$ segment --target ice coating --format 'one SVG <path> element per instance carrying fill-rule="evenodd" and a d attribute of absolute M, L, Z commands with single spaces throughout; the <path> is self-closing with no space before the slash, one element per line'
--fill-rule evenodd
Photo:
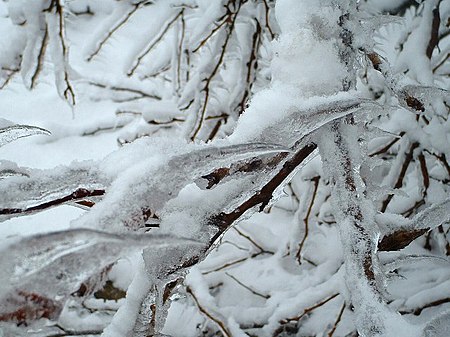
<path fill-rule="evenodd" d="M 39 127 L 26 125 L 8 125 L 0 128 L 0 147 L 5 145 L 17 139 L 34 135 L 50 135 L 49 131 Z"/>
<path fill-rule="evenodd" d="M 232 145 L 223 147 L 216 147 L 204 148 L 159 161 L 152 160 L 144 161 L 140 164 L 126 171 L 118 177 L 111 186 L 111 193 L 105 196 L 103 202 L 95 207 L 87 214 L 74 222 L 74 226 L 100 227 L 106 230 L 121 231 L 128 229 L 136 230 L 143 227 L 146 219 L 143 211 L 148 210 L 157 215 L 168 201 L 176 197 L 181 189 L 196 178 L 222 165 L 229 165 L 239 159 L 267 153 L 289 151 L 282 147 L 275 145 L 254 143 L 250 144 Z M 145 183 L 145 177 L 150 174 L 153 179 Z M 122 204 L 120 208 L 112 207 L 119 202 Z M 167 175 L 168 169 L 172 175 Z"/>
<path fill-rule="evenodd" d="M 4 196 L 0 202 L 1 213 L 0 220 L 4 221 L 12 217 L 30 214 L 34 211 L 39 211 L 40 208 L 45 209 L 53 206 L 57 206 L 64 202 L 69 202 L 73 199 L 77 200 L 77 194 L 82 195 L 96 194 L 101 195 L 100 191 L 108 186 L 110 182 L 94 168 L 91 162 L 77 164 L 70 168 L 59 167 L 52 170 L 26 170 L 26 175 L 22 176 L 9 177 L 0 181 L 0 185 L 2 189 L 9 189 L 15 192 Z"/>
<path fill-rule="evenodd" d="M 141 251 L 145 247 L 152 247 L 152 251 L 157 254 L 158 248 L 175 245 L 181 250 L 184 244 L 204 246 L 198 242 L 168 235 L 140 235 L 130 234 L 120 235 L 85 229 L 70 230 L 37 235 L 22 239 L 17 239 L 8 245 L 2 247 L 2 256 L 8 250 L 8 261 L 2 261 L 2 270 L 0 277 L 3 286 L 0 295 L 0 309 L 2 315 L 7 315 L 23 308 L 31 313 L 35 311 L 37 315 L 41 312 L 43 304 L 49 310 L 50 318 L 57 318 L 63 306 L 69 295 L 77 290 L 81 283 L 87 279 L 90 274 L 103 270 L 123 256 L 129 256 Z M 34 296 L 41 299 L 35 303 L 27 300 L 28 296 Z M 22 319 L 30 320 L 42 318 L 38 316 L 26 316 Z M 32 306 L 36 304 L 36 310 Z"/>
<path fill-rule="evenodd" d="M 349 156 L 325 156 L 329 163 L 323 171 L 319 156 L 304 167 L 304 161 L 273 190 L 238 219 L 243 221 L 215 242 L 222 244 L 208 253 L 212 257 L 194 269 L 190 284 L 193 295 L 180 292 L 173 303 L 163 333 L 188 337 L 223 332 L 233 335 L 271 336 L 291 330 L 294 334 L 347 336 L 354 334 L 355 322 L 364 328 L 384 323 L 387 334 L 414 336 L 434 314 L 445 310 L 446 303 L 432 308 L 433 302 L 447 297 L 449 271 L 444 258 L 448 236 L 445 203 L 426 214 L 426 206 L 440 204 L 448 198 L 447 93 L 434 87 L 447 85 L 445 56 L 448 48 L 440 42 L 428 60 L 420 55 L 428 42 L 435 1 L 406 9 L 407 16 L 374 44 L 374 29 L 390 20 L 370 10 L 395 11 L 399 1 L 366 1 L 358 4 L 360 13 L 354 13 L 347 3 L 335 1 L 278 1 L 276 16 L 271 1 L 110 1 L 94 2 L 84 0 L 63 2 L 70 48 L 70 62 L 86 81 L 77 81 L 77 88 L 84 90 L 71 122 L 65 121 L 70 108 L 57 102 L 65 81 L 60 81 L 52 94 L 48 89 L 66 66 L 59 43 L 57 18 L 45 13 L 45 24 L 52 27 L 41 72 L 34 54 L 28 76 L 37 78 L 33 91 L 24 96 L 18 79 L 13 77 L 7 90 L 0 91 L 5 116 L 22 124 L 42 125 L 55 135 L 47 141 L 34 144 L 34 137 L 0 149 L 2 156 L 26 166 L 50 167 L 63 162 L 75 170 L 59 167 L 49 171 L 22 168 L 3 161 L 0 167 L 6 207 L 30 208 L 63 198 L 84 186 L 103 189 L 109 204 L 103 207 L 102 195 L 83 199 L 84 210 L 102 213 L 74 221 L 75 226 L 88 219 L 92 228 L 103 213 L 105 230 L 112 232 L 143 226 L 142 232 L 175 234 L 208 242 L 218 231 L 217 224 L 260 192 L 304 145 L 333 135 L 327 124 L 352 123 L 342 135 L 350 139 Z M 130 285 L 127 298 L 116 303 L 88 300 L 82 303 L 98 312 L 89 312 L 72 303 L 63 308 L 61 327 L 101 330 L 110 323 L 115 309 L 120 308 L 104 335 L 144 334 L 152 315 L 152 305 L 157 304 L 157 330 L 161 330 L 168 302 L 161 304 L 161 291 L 173 277 L 183 276 L 183 266 L 204 258 L 203 247 L 175 245 L 145 251 L 146 266 L 117 271 L 109 275 L 123 291 Z M 361 272 L 366 262 L 357 255 L 368 251 L 357 233 L 350 232 L 355 222 L 340 221 L 335 214 L 358 215 L 358 207 L 364 214 L 363 228 L 369 232 L 373 251 L 385 236 L 405 231 L 436 229 L 416 239 L 402 253 L 376 252 L 381 262 L 373 268 L 379 275 L 377 287 L 390 308 L 378 305 L 380 298 L 360 280 L 368 275 Z M 22 35 L 30 31 L 25 21 L 41 10 L 39 4 L 24 13 L 24 1 L 9 1 L 9 19 L 4 4 L 0 6 L 2 32 L 7 31 L 1 45 L 2 81 L 20 67 L 20 54 L 27 44 Z M 2 226 L 24 234 L 34 224 L 34 231 L 69 222 L 71 217 L 65 206 L 35 215 L 10 220 Z M 344 184 L 342 177 L 332 180 L 328 175 L 349 158 L 357 190 L 333 201 L 329 194 L 334 183 Z M 45 266 L 43 271 L 61 270 L 58 260 L 77 267 L 77 257 L 87 258 L 93 250 L 85 245 Z M 341 39 L 346 33 L 353 33 L 358 62 L 344 67 Z M 358 91 L 342 92 L 341 82 L 350 68 L 358 69 Z M 144 203 L 161 206 L 158 214 L 137 212 L 124 222 L 134 203 Z M 41 329 L 57 334 L 62 332 L 56 326 L 44 327 L 43 319 L 20 329 L 19 336 Z M 408 63 L 400 68 L 370 62 L 367 58 L 373 47 L 383 61 L 394 66 L 396 57 Z M 188 134 L 203 120 L 203 124 L 193 145 L 175 138 Z M 234 153 L 255 142 L 265 143 L 254 147 L 255 153 L 232 160 Z M 71 158 L 87 153 L 96 160 L 70 165 Z M 237 130 L 228 140 L 203 144 L 200 139 L 221 138 L 231 134 L 239 118 Z M 440 4 L 442 34 L 449 6 L 444 0 Z M 433 77 L 434 84 L 417 83 L 416 72 Z M 342 225 L 346 239 L 357 238 L 342 249 L 338 229 Z M 382 136 L 377 130 L 368 131 L 367 122 L 391 132 Z M 117 137 L 123 149 L 99 161 L 115 146 Z M 427 331 L 438 334 L 442 327 L 437 318 Z M 132 264 L 142 259 L 139 253 L 124 253 Z M 203 107 L 207 80 L 209 97 L 203 118 L 199 113 Z M 167 32 L 146 56 L 142 54 L 168 28 Z M 141 55 L 141 62 L 129 78 L 126 73 Z M 362 277 L 348 278 L 349 288 L 344 287 L 345 271 Z M 42 46 L 41 31 L 29 43 Z M 21 293 L 10 301 L 25 301 L 31 295 Z M 197 52 L 193 52 L 214 29 L 210 39 Z M 372 201 L 378 211 L 384 202 L 388 207 L 374 216 Z M 3 30 L 3 23 L 11 19 L 16 25 Z M 346 23 L 340 12 L 358 19 Z M 159 180 L 163 190 L 150 195 Z M 199 305 L 214 316 L 211 320 L 200 311 Z M 390 311 L 399 311 L 413 326 Z M 165 201 L 154 204 L 151 198 L 162 197 Z M 271 145 L 274 152 L 257 152 Z M 377 48 L 393 45 L 393 52 Z M 250 216 L 265 207 L 267 213 Z M 228 32 L 232 35 L 225 48 L 224 43 Z M 240 115 L 250 97 L 248 111 Z M 353 203 L 361 196 L 369 202 Z M 46 283 L 32 273 L 29 278 Z M 349 305 L 355 297 L 356 311 Z M 10 45 L 10 36 L 20 39 Z M 179 11 L 185 13 L 171 23 Z M 181 166 L 193 171 L 188 176 Z M 218 63 L 218 71 L 208 80 Z M 71 188 L 63 189 L 64 179 Z M 341 266 L 345 259 L 351 268 Z M 273 68 L 267 65 L 274 56 Z M 421 70 L 416 62 L 427 65 Z M 234 14 L 240 2 L 239 16 Z M 237 17 L 234 29 L 229 25 Z M 360 316 L 358 308 L 368 313 Z M 384 198 L 394 195 L 390 203 Z"/>

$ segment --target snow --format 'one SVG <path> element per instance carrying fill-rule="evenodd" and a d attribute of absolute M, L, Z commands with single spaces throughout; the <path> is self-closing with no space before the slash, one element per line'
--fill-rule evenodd
<path fill-rule="evenodd" d="M 105 190 L 105 194 L 91 199 L 96 205 L 81 209 L 67 203 L 36 213 L 1 215 L 1 315 L 16 310 L 9 296 L 23 288 L 55 300 L 60 317 L 17 328 L 2 323 L 3 334 L 18 335 L 56 331 L 55 322 L 71 329 L 104 329 L 103 336 L 147 335 L 159 332 L 174 336 L 212 335 L 221 330 L 230 336 L 273 336 L 278 329 L 298 329 L 297 335 L 329 335 L 342 307 L 342 315 L 334 336 L 352 335 L 356 327 L 367 336 L 447 336 L 448 304 L 424 309 L 420 316 L 411 313 L 448 295 L 448 237 L 449 205 L 448 175 L 445 156 L 449 159 L 448 86 L 444 66 L 432 72 L 448 50 L 443 42 L 428 59 L 424 54 L 430 33 L 432 11 L 438 1 L 432 0 L 407 11 L 405 20 L 369 16 L 377 11 L 393 11 L 400 1 L 369 1 L 359 4 L 366 12 L 356 12 L 348 4 L 330 0 L 278 0 L 267 16 L 277 38 L 270 41 L 264 3 L 244 2 L 226 47 L 222 51 L 235 6 L 223 1 L 91 2 L 87 0 L 63 1 L 66 31 L 60 36 L 57 14 L 41 12 L 44 0 L 29 6 L 20 0 L 0 4 L 0 30 L 6 38 L 0 44 L 1 81 L 20 64 L 19 54 L 23 53 L 21 72 L 27 91 L 17 74 L 0 93 L 2 107 L 0 123 L 0 209 L 29 208 L 62 198 L 80 188 Z M 320 156 L 315 151 L 275 189 L 264 213 L 253 214 L 261 205 L 251 208 L 210 248 L 211 238 L 218 233 L 213 216 L 233 212 L 271 180 L 300 148 L 312 142 L 319 144 Z M 70 296 L 89 277 L 96 278 L 92 293 L 107 279 L 128 293 L 119 303 Z M 399 229 L 429 228 L 433 230 L 399 252 L 377 252 L 378 239 Z M 360 55 L 346 65 L 342 58 L 351 54 L 341 41 L 346 29 L 354 33 L 355 46 L 378 50 L 389 65 L 378 72 Z M 399 187 L 393 190 L 413 142 L 419 142 Z M 74 86 L 76 101 L 74 108 L 67 104 L 65 74 Z M 166 284 L 185 277 L 184 284 L 177 286 L 170 300 L 164 301 Z M 226 176 L 210 188 L 206 176 L 218 170 L 227 170 Z M 49 31 L 47 51 L 40 65 L 37 55 L 45 35 L 45 26 Z M 358 87 L 343 92 L 347 82 L 358 68 Z M 196 51 L 197 46 L 223 19 L 226 24 Z M 423 102 L 425 112 L 408 105 L 408 94 Z M 370 255 L 375 281 L 368 281 L 364 266 Z M 383 154 L 367 157 L 395 139 L 400 139 Z M 384 213 L 378 211 L 389 193 L 395 194 Z M 448 2 L 441 2 L 441 15 L 448 13 Z M 256 50 L 250 49 L 259 24 Z M 215 124 L 220 120 L 218 133 L 210 139 Z M 194 143 L 187 139 L 201 126 Z M 64 55 L 61 37 L 67 42 L 68 54 Z M 422 199 L 424 204 L 401 216 Z M 145 331 L 156 316 L 154 331 Z M 82 307 L 81 302 L 95 310 L 94 314 Z M 429 184 L 425 186 L 424 169 L 428 172 Z M 195 263 L 188 272 L 182 265 Z M 89 8 L 92 14 L 75 14 Z M 249 63 L 254 52 L 258 62 Z M 374 42 L 371 30 L 380 36 Z M 200 305 L 214 320 L 201 312 Z"/>

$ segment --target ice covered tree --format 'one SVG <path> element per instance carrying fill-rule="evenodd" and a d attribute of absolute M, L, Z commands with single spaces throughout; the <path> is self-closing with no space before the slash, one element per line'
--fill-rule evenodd
<path fill-rule="evenodd" d="M 411 1 L 265 0 L 149 0 L 137 1 L 51 0 L 27 1 L 11 0 L 2 4 L 2 30 L 10 33 L 2 42 L 2 100 L 21 79 L 32 95 L 39 95 L 39 87 L 53 83 L 61 99 L 71 106 L 74 116 L 99 108 L 114 112 L 59 131 L 50 127 L 52 143 L 69 136 L 99 141 L 105 131 L 117 137 L 120 149 L 105 157 L 44 170 L 22 167 L 11 161 L 2 160 L 0 216 L 4 224 L 14 224 L 13 219 L 67 204 L 84 208 L 85 212 L 71 222 L 69 229 L 7 238 L 1 245 L 0 328 L 4 335 L 201 336 L 448 336 L 449 319 L 449 181 L 448 70 L 450 2 L 441 0 Z M 42 128 L 1 120 L 0 147 L 17 148 L 16 138 L 49 132 Z"/>

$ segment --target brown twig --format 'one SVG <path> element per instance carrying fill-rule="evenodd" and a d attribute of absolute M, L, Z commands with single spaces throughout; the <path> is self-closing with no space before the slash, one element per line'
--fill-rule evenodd
<path fill-rule="evenodd" d="M 42 40 L 39 52 L 35 70 L 31 78 L 31 89 L 32 89 L 36 86 L 37 80 L 38 77 L 43 67 L 43 64 L 45 56 L 46 49 L 48 42 L 49 37 L 48 34 L 48 27 L 46 23 L 45 25 L 44 34 Z"/>
<path fill-rule="evenodd" d="M 81 136 L 93 136 L 99 133 L 111 131 L 115 131 L 124 127 L 130 123 L 126 121 L 122 122 L 118 122 L 114 124 L 116 125 L 104 127 L 98 127 L 95 129 L 90 131 L 86 131 L 81 134 Z"/>
<path fill-rule="evenodd" d="M 444 166 L 450 178 L 450 165 L 447 160 L 445 154 L 438 155 L 434 154 L 433 154 Z"/>
<path fill-rule="evenodd" d="M 285 324 L 292 321 L 298 321 L 306 315 L 316 309 L 322 306 L 338 296 L 339 294 L 340 293 L 335 293 L 337 294 L 332 295 L 310 307 L 305 308 L 302 313 L 298 315 L 293 317 L 280 320 L 280 324 Z"/>
<path fill-rule="evenodd" d="M 344 301 L 343 305 L 342 305 L 337 317 L 331 330 L 328 332 L 327 337 L 332 337 L 337 328 L 338 325 L 342 318 L 344 311 L 346 307 L 346 303 Z"/>
<path fill-rule="evenodd" d="M 395 138 L 390 142 L 380 149 L 368 155 L 371 157 L 379 155 L 385 153 L 394 145 L 405 135 L 405 132 L 403 131 L 399 133 L 399 137 Z"/>
<path fill-rule="evenodd" d="M 266 27 L 270 34 L 272 40 L 274 39 L 275 35 L 272 29 L 271 29 L 269 17 L 270 8 L 267 2 L 267 0 L 263 0 L 264 5 L 265 9 L 265 15 Z"/>
<path fill-rule="evenodd" d="M 171 125 L 176 123 L 185 122 L 185 120 L 184 119 L 176 118 L 172 118 L 171 120 L 167 121 L 159 121 L 153 120 L 147 121 L 148 124 L 155 125 Z"/>
<path fill-rule="evenodd" d="M 256 73 L 258 66 L 258 54 L 261 43 L 261 26 L 259 22 L 255 19 L 256 28 L 252 38 L 252 44 L 249 59 L 246 65 L 247 74 L 246 77 L 246 86 L 240 102 L 238 106 L 240 108 L 239 115 L 243 113 L 245 109 L 246 102 L 250 96 L 256 75 Z"/>
<path fill-rule="evenodd" d="M 316 176 L 311 179 L 311 180 L 314 184 L 313 192 L 307 212 L 303 220 L 305 229 L 304 231 L 304 235 L 302 240 L 299 244 L 298 249 L 296 255 L 296 259 L 300 265 L 301 263 L 301 253 L 309 233 L 309 220 L 316 197 L 320 180 L 320 176 Z"/>
<path fill-rule="evenodd" d="M 291 193 L 291 195 L 290 195 L 294 200 L 297 205 L 301 204 L 300 203 L 300 199 L 296 193 L 293 187 L 292 182 L 291 180 L 286 186 L 290 189 Z"/>
<path fill-rule="evenodd" d="M 214 139 L 218 132 L 222 124 L 227 122 L 229 116 L 227 113 L 223 113 L 217 116 L 209 116 L 205 117 L 205 120 L 217 120 L 217 121 L 213 129 L 208 137 L 208 141 L 210 141 Z"/>
<path fill-rule="evenodd" d="M 219 24 L 213 29 L 210 32 L 199 44 L 199 45 L 192 50 L 193 53 L 197 52 L 198 50 L 204 46 L 213 35 L 221 29 L 224 25 L 228 23 L 230 13 L 228 14 L 227 14 L 226 18 L 222 20 L 223 21 Z"/>
<path fill-rule="evenodd" d="M 221 331 L 225 337 L 232 337 L 232 335 L 228 328 L 226 326 L 224 322 L 215 317 L 211 314 L 202 306 L 190 287 L 187 287 L 186 290 L 187 293 L 190 294 L 194 301 L 199 311 L 215 323 L 216 323 Z"/>
<path fill-rule="evenodd" d="M 134 64 L 128 72 L 127 74 L 128 76 L 132 76 L 140 64 L 143 58 L 159 43 L 171 27 L 178 19 L 183 13 L 185 9 L 182 9 L 172 18 L 160 32 L 152 41 L 138 56 Z"/>
<path fill-rule="evenodd" d="M 238 234 L 246 239 L 250 242 L 257 248 L 258 248 L 261 253 L 274 254 L 274 252 L 268 251 L 262 247 L 257 243 L 248 235 L 245 234 L 241 231 L 236 227 L 236 226 L 232 228 L 238 233 Z"/>
<path fill-rule="evenodd" d="M 400 172 L 396 182 L 394 186 L 395 189 L 398 189 L 402 187 L 405 176 L 408 168 L 410 164 L 413 159 L 413 154 L 415 149 L 419 147 L 419 143 L 418 142 L 414 142 L 410 147 L 408 153 L 406 153 L 404 161 Z M 387 198 L 383 201 L 381 209 L 381 212 L 385 212 L 389 204 L 393 197 L 393 194 L 389 194 Z"/>
<path fill-rule="evenodd" d="M 218 60 L 210 74 L 205 80 L 205 84 L 202 90 L 205 94 L 203 101 L 202 107 L 195 123 L 195 125 L 191 133 L 190 138 L 193 142 L 202 128 L 210 95 L 210 84 L 213 79 L 218 72 L 223 62 L 227 47 L 233 33 L 237 17 L 241 8 L 241 1 L 238 1 L 236 12 L 232 12 L 228 7 L 229 19 L 225 21 L 227 21 L 227 33 L 221 48 L 221 52 Z"/>
<path fill-rule="evenodd" d="M 450 57 L 450 53 L 447 53 L 447 54 L 437 65 L 433 67 L 432 72 L 433 70 L 433 73 L 443 65 L 444 65 L 449 58 Z"/>
<path fill-rule="evenodd" d="M 177 91 L 180 90 L 181 86 L 181 67 L 183 52 L 182 53 L 184 43 L 186 27 L 184 16 L 184 8 L 181 13 L 180 19 L 181 23 L 181 34 L 177 52 Z"/>
<path fill-rule="evenodd" d="M 222 125 L 223 121 L 221 118 L 220 120 L 218 120 L 210 133 L 207 139 L 207 141 L 210 141 L 214 139 L 218 133 L 219 130 Z"/>
<path fill-rule="evenodd" d="M 423 188 L 422 193 L 422 198 L 414 203 L 414 205 L 404 212 L 403 211 L 403 216 L 408 217 L 412 215 L 417 209 L 423 205 L 425 205 L 425 201 L 427 194 L 430 182 L 429 174 L 428 171 L 425 158 L 423 152 L 418 155 L 418 158 L 422 175 Z"/>
<path fill-rule="evenodd" d="M 439 8 L 442 1 L 443 0 L 440 0 L 437 5 L 436 8 L 434 8 L 432 12 L 433 16 L 430 39 L 426 50 L 426 54 L 429 59 L 431 59 L 434 48 L 438 45 L 439 41 L 439 29 L 441 20 L 440 19 L 440 13 Z"/>
<path fill-rule="evenodd" d="M 171 66 L 170 61 L 167 61 L 165 65 L 159 68 L 158 70 L 148 74 L 143 75 L 141 78 L 143 80 L 151 78 L 154 78 L 159 76 L 171 69 Z M 160 77 L 164 80 L 168 82 L 171 82 L 171 80 L 165 77 Z"/>
<path fill-rule="evenodd" d="M 118 92 L 122 92 L 134 94 L 139 95 L 139 98 L 148 98 L 156 100 L 161 100 L 161 97 L 153 94 L 150 94 L 138 89 L 129 88 L 116 86 L 112 86 L 100 83 L 90 81 L 88 84 L 104 89 L 107 89 Z"/>
<path fill-rule="evenodd" d="M 225 274 L 236 282 L 243 287 L 255 295 L 261 297 L 265 299 L 268 299 L 272 296 L 268 295 L 265 295 L 259 292 L 258 292 L 250 287 L 246 285 L 239 280 L 234 276 L 226 272 L 225 273 Z"/>
<path fill-rule="evenodd" d="M 425 309 L 441 305 L 442 304 L 449 303 L 450 301 L 450 297 L 448 297 L 446 298 L 440 299 L 429 303 L 422 306 L 421 307 L 406 311 L 400 311 L 401 314 L 409 314 L 411 313 L 417 316 L 419 316 L 422 312 Z"/>
<path fill-rule="evenodd" d="M 254 253 L 249 256 L 236 260 L 232 262 L 225 263 L 225 264 L 218 267 L 214 269 L 204 272 L 201 273 L 204 275 L 205 275 L 222 270 L 230 267 L 243 262 L 249 259 L 254 258 L 263 254 L 273 254 L 273 252 L 261 251 L 260 252 Z"/>
<path fill-rule="evenodd" d="M 409 217 L 416 212 L 417 209 L 424 205 L 425 205 L 425 200 L 426 199 L 422 198 L 421 199 L 415 202 L 410 208 L 403 212 L 402 211 L 402 216 L 407 218 Z"/>
<path fill-rule="evenodd" d="M 18 67 L 11 69 L 10 69 L 3 67 L 1 69 L 2 71 L 7 72 L 6 77 L 3 82 L 0 86 L 0 90 L 4 89 L 7 86 L 14 76 L 14 75 L 20 71 L 20 67 L 18 65 Z"/>
<path fill-rule="evenodd" d="M 210 240 L 211 245 L 219 237 L 239 218 L 248 210 L 260 204 L 259 210 L 262 211 L 272 198 L 272 193 L 278 188 L 297 166 L 301 164 L 317 147 L 315 143 L 310 143 L 299 150 L 287 160 L 286 160 L 278 173 L 265 185 L 258 191 L 231 212 L 229 213 L 221 213 L 211 217 L 209 222 L 220 229 Z M 286 158 L 287 154 L 283 153 L 274 156 L 274 162 L 280 162 Z M 270 164 L 274 165 L 275 163 Z"/>
<path fill-rule="evenodd" d="M 0 215 L 7 215 L 20 214 L 24 215 L 39 211 L 66 203 L 75 201 L 79 199 L 83 199 L 89 197 L 97 196 L 101 196 L 105 194 L 105 190 L 98 190 L 100 189 L 92 190 L 88 190 L 83 188 L 79 188 L 67 196 L 46 202 L 38 205 L 23 209 L 15 208 L 10 208 L 0 209 Z"/>
<path fill-rule="evenodd" d="M 149 1 L 145 0 L 137 3 L 133 5 L 135 7 L 125 15 L 122 19 L 117 22 L 107 34 L 99 43 L 94 51 L 88 56 L 87 60 L 88 62 L 92 60 L 94 56 L 96 56 L 100 51 L 104 45 L 113 34 L 126 23 L 137 10 L 143 6 Z"/>
<path fill-rule="evenodd" d="M 239 259 L 232 262 L 225 263 L 225 264 L 221 266 L 214 269 L 207 271 L 201 273 L 204 275 L 205 275 L 222 270 L 232 266 L 240 263 L 247 260 L 248 258 L 249 257 L 245 257 L 240 259 Z"/>
<path fill-rule="evenodd" d="M 60 2 L 60 0 L 52 0 L 51 8 L 55 8 L 55 12 L 58 16 L 58 21 L 59 25 L 58 34 L 62 51 L 62 55 L 64 62 L 67 62 L 68 56 L 68 49 L 65 41 L 64 34 L 65 29 L 64 28 L 64 16 L 63 7 Z M 64 82 L 66 87 L 63 93 L 65 99 L 72 105 L 76 105 L 75 93 L 71 83 L 70 83 L 68 70 L 66 66 L 64 66 Z"/>

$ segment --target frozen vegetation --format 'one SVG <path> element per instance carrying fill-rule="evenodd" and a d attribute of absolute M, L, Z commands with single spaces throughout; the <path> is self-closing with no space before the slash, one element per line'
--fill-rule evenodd
<path fill-rule="evenodd" d="M 205 337 L 285 336 L 450 337 L 450 61 L 450 0 L 2 0 L 0 10 L 0 336 Z"/>

